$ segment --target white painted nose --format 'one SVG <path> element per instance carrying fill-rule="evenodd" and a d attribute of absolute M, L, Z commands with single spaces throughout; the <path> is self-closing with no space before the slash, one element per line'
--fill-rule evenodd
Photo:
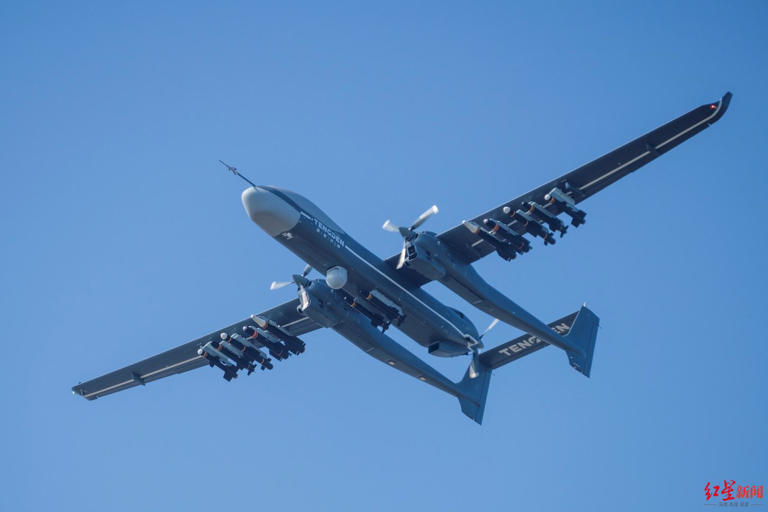
<path fill-rule="evenodd" d="M 244 207 L 251 220 L 257 224 L 271 236 L 276 236 L 293 228 L 298 222 L 300 218 L 300 212 L 284 200 L 267 190 L 257 187 L 250 187 L 242 192 L 241 198 Z"/>

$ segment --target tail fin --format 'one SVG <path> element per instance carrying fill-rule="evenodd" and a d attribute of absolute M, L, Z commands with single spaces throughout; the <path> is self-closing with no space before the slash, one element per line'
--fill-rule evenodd
<path fill-rule="evenodd" d="M 474 357 L 464 377 L 456 386 L 457 393 L 463 413 L 478 423 L 482 422 L 485 404 L 492 370 L 500 367 L 550 345 L 535 336 L 525 334 Z M 590 375 L 591 366 L 599 322 L 599 318 L 584 305 L 580 310 L 549 324 L 554 331 L 562 335 L 571 343 L 579 347 L 585 355 L 568 351 L 568 357 L 571 365 L 586 376 Z"/>
<path fill-rule="evenodd" d="M 589 378 L 599 322 L 599 318 L 590 310 L 584 305 L 578 313 L 574 322 L 565 338 L 583 350 L 584 354 L 580 354 L 574 351 L 567 351 L 568 358 L 571 366 Z"/>
<path fill-rule="evenodd" d="M 479 357 L 475 354 L 463 378 L 458 384 L 458 389 L 459 393 L 458 397 L 462 412 L 467 416 L 479 424 L 482 424 L 484 411 L 492 370 L 480 361 Z"/>

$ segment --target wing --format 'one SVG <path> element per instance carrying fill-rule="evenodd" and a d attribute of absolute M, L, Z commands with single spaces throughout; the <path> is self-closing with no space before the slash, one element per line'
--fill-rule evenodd
<path fill-rule="evenodd" d="M 700 132 L 721 118 L 728 107 L 732 95 L 729 91 L 717 102 L 703 105 L 605 155 L 506 203 L 473 218 L 472 222 L 480 225 L 485 218 L 510 219 L 503 211 L 504 206 L 514 211 L 531 201 L 543 205 L 547 203 L 544 197 L 555 187 L 565 190 L 575 204 L 580 202 L 641 167 Z M 459 225 L 440 234 L 439 238 L 452 248 L 454 254 L 469 264 L 495 251 L 494 247 L 487 242 L 480 239 L 460 223 Z M 429 281 L 413 270 L 403 268 L 400 272 L 415 285 L 420 286 Z M 554 203 L 546 206 L 551 214 L 558 215 L 564 211 Z M 399 258 L 399 253 L 385 260 L 395 268 Z M 512 220 L 506 225 L 513 226 L 517 221 Z"/>
<path fill-rule="evenodd" d="M 159 379 L 209 365 L 208 361 L 196 352 L 209 341 L 220 339 L 220 332 L 241 333 L 244 326 L 255 326 L 254 321 L 248 318 L 157 355 L 73 387 L 72 392 L 92 401 L 100 397 Z M 297 311 L 298 298 L 257 315 L 273 322 L 289 336 L 298 336 L 320 328 L 317 324 Z"/>

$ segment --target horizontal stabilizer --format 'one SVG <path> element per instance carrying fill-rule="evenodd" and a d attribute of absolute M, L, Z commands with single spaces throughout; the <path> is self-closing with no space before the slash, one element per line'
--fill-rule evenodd
<path fill-rule="evenodd" d="M 525 334 L 484 352 L 480 355 L 480 362 L 491 369 L 495 369 L 521 358 L 549 345 L 538 337 L 529 334 Z M 549 324 L 549 327 L 561 336 L 565 336 L 569 332 L 578 312 L 574 312 Z"/>

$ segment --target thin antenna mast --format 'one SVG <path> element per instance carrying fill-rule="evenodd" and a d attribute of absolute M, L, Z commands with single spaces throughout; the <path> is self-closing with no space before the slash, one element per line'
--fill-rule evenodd
<path fill-rule="evenodd" d="M 240 173 L 236 167 L 232 166 L 229 165 L 221 160 L 219 160 L 220 163 L 224 165 L 227 169 L 235 175 L 246 181 L 248 183 L 255 188 L 257 186 L 252 182 L 246 177 Z"/>

